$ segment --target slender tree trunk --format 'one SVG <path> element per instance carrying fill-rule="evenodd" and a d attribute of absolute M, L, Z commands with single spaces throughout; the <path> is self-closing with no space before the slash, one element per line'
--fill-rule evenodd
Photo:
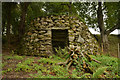
<path fill-rule="evenodd" d="M 69 14 L 73 15 L 72 14 L 72 2 L 70 2 L 69 5 Z"/>
<path fill-rule="evenodd" d="M 5 30 L 5 21 L 3 21 L 2 24 L 2 36 L 5 34 L 3 34 Z"/>
<path fill-rule="evenodd" d="M 9 4 L 9 8 L 7 12 L 7 28 L 6 32 L 7 40 L 7 45 L 9 49 L 10 47 L 10 28 L 11 16 L 11 4 Z"/>
<path fill-rule="evenodd" d="M 107 52 L 108 50 L 109 45 L 108 42 L 108 35 L 104 34 L 103 35 L 102 39 L 103 47 L 103 51 Z"/>
<path fill-rule="evenodd" d="M 19 40 L 21 40 L 23 35 L 24 35 L 25 31 L 25 19 L 27 11 L 27 10 L 29 3 L 25 2 L 27 3 L 21 3 L 21 10 L 22 10 L 20 22 L 19 33 Z"/>
<path fill-rule="evenodd" d="M 97 16 L 98 18 L 98 27 L 100 28 L 101 38 L 101 47 L 103 47 L 103 51 L 108 51 L 108 36 L 109 35 L 105 34 L 105 30 L 103 18 L 102 7 L 102 5 L 100 1 L 98 4 Z"/>

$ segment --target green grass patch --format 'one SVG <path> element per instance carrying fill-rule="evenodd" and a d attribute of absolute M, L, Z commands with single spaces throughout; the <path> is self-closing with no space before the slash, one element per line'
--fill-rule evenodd
<path fill-rule="evenodd" d="M 33 71 L 33 67 L 32 62 L 34 62 L 34 59 L 32 58 L 27 58 L 24 62 L 20 63 L 19 63 L 15 66 L 18 67 L 14 70 L 17 71 L 22 71 L 29 72 Z"/>
<path fill-rule="evenodd" d="M 3 62 L 5 63 L 2 63 L 2 68 L 7 65 L 7 62 Z"/>
<path fill-rule="evenodd" d="M 46 58 L 42 58 L 38 60 L 39 63 L 52 64 L 50 65 L 55 64 L 59 62 L 64 62 L 66 60 L 64 59 L 63 59 L 57 56 L 52 56 L 54 57 Z"/>
<path fill-rule="evenodd" d="M 2 74 L 7 74 L 5 73 L 10 72 L 14 70 L 11 68 L 6 69 L 8 70 L 2 70 Z"/>
<path fill-rule="evenodd" d="M 2 53 L 0 53 L 0 57 L 2 57 Z"/>
<path fill-rule="evenodd" d="M 101 78 L 100 75 L 102 75 L 104 72 L 105 76 L 107 76 L 109 78 L 113 78 L 117 76 L 118 74 L 118 63 L 119 63 L 117 58 L 113 57 L 106 56 L 102 55 L 98 55 L 96 56 L 90 55 L 91 57 L 101 62 L 101 64 L 97 63 L 93 61 L 92 62 L 88 62 L 88 63 L 91 67 L 94 72 L 93 77 L 94 78 Z"/>
<path fill-rule="evenodd" d="M 21 60 L 25 58 L 25 56 L 13 55 L 14 56 L 10 55 L 8 56 L 6 56 L 3 58 L 8 60 L 11 59 Z"/>
<path fill-rule="evenodd" d="M 63 78 L 68 76 L 69 74 L 65 67 L 57 65 L 50 65 L 52 66 L 47 67 L 49 66 L 41 66 L 37 73 L 38 74 L 31 74 L 29 75 L 35 78 Z M 44 73 L 44 74 L 43 75 L 43 73 Z"/>

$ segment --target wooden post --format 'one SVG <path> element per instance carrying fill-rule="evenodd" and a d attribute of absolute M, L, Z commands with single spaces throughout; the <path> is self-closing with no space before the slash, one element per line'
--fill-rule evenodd
<path fill-rule="evenodd" d="M 103 53 L 103 43 L 101 43 L 102 54 L 101 52 L 102 55 Z"/>
<path fill-rule="evenodd" d="M 102 53 L 103 51 L 103 42 L 102 44 Z"/>
<path fill-rule="evenodd" d="M 119 62 L 120 58 L 119 47 L 119 42 L 118 44 L 118 74 L 120 77 L 120 63 Z"/>
<path fill-rule="evenodd" d="M 119 47 L 119 42 L 118 45 L 118 58 L 120 58 Z"/>

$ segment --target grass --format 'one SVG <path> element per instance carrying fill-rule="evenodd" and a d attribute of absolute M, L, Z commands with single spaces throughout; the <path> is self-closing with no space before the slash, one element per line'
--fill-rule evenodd
<path fill-rule="evenodd" d="M 2 53 L 0 53 L 0 57 L 2 57 Z"/>
<path fill-rule="evenodd" d="M 120 78 L 120 76 L 118 76 L 118 60 L 117 58 L 103 55 L 99 55 L 95 56 L 91 55 L 90 56 L 95 59 L 100 61 L 102 63 L 100 64 L 93 61 L 89 62 L 87 62 L 90 67 L 92 68 L 93 72 L 93 74 L 87 73 L 81 70 L 82 71 L 80 71 L 73 66 L 68 70 L 67 71 L 66 66 L 62 66 L 55 64 L 59 62 L 63 62 L 66 60 L 62 58 L 61 58 L 58 56 L 52 55 L 54 56 L 51 56 L 47 58 L 42 58 L 42 57 L 37 59 L 34 57 L 29 57 L 24 60 L 21 62 L 17 63 L 15 68 L 9 67 L 3 70 L 2 73 L 7 75 L 8 73 L 12 72 L 17 73 L 21 73 L 21 72 L 25 73 L 27 72 L 30 77 L 33 78 Z M 6 62 L 4 62 L 2 67 L 4 68 L 6 64 L 7 65 L 9 64 Z M 6 56 L 4 56 L 6 60 L 7 60 Z M 12 60 L 13 58 L 8 58 Z M 13 55 L 14 58 L 16 55 Z M 15 59 L 13 60 L 18 60 L 16 59 Z M 33 73 L 34 72 L 36 73 Z"/>
<path fill-rule="evenodd" d="M 112 35 L 108 37 L 110 46 L 109 47 L 109 53 L 113 55 L 115 55 L 117 56 L 118 51 L 117 53 L 118 49 L 118 43 L 120 43 L 120 42 L 119 38 L 120 39 L 118 36 Z"/>
<path fill-rule="evenodd" d="M 118 60 L 117 58 L 113 57 L 112 57 L 101 55 L 94 56 L 92 54 L 91 57 L 101 62 L 101 64 L 99 64 L 93 61 L 88 63 L 92 68 L 92 69 L 94 72 L 93 76 L 94 78 L 98 77 L 96 78 L 102 78 L 98 76 L 95 75 L 99 75 L 97 74 L 102 75 L 104 74 L 102 73 L 107 74 L 105 75 L 109 78 L 113 78 L 117 76 L 118 74 L 118 65 L 119 62 L 120 63 L 120 61 L 118 62 Z M 97 77 L 95 77 L 95 76 L 96 76 Z"/>
<path fill-rule="evenodd" d="M 64 59 L 54 55 L 53 57 L 46 58 L 42 58 L 38 60 L 38 62 L 43 63 L 52 64 L 50 65 L 55 64 L 59 62 L 64 62 L 66 60 Z"/>
<path fill-rule="evenodd" d="M 25 56 L 13 55 L 15 56 L 10 55 L 8 56 L 3 57 L 6 59 L 12 59 L 21 60 L 25 58 Z"/>
<path fill-rule="evenodd" d="M 118 60 L 117 58 L 101 55 L 95 56 L 91 55 L 91 57 L 95 59 L 100 61 L 102 63 L 100 64 L 93 61 L 88 63 L 94 72 L 93 74 L 87 73 L 82 72 L 84 71 L 78 71 L 77 69 L 73 69 L 71 74 L 67 73 L 70 71 L 68 70 L 66 70 L 66 68 L 62 66 L 56 65 L 55 66 L 53 61 L 53 65 L 48 64 L 50 63 L 42 62 L 43 63 L 44 63 L 48 65 L 47 67 L 46 65 L 47 70 L 43 71 L 43 70 L 37 72 L 39 73 L 35 74 L 29 74 L 35 78 L 57 78 L 55 77 L 60 78 L 106 78 L 104 77 L 110 78 L 114 78 L 119 77 L 118 74 L 118 67 L 117 69 L 118 64 Z M 45 75 L 43 75 L 44 72 L 48 73 Z M 46 61 L 48 60 L 46 57 Z M 53 74 L 55 75 L 50 75 Z M 42 58 L 41 60 L 43 60 Z M 44 59 L 45 61 L 45 58 Z M 49 66 L 51 67 L 48 67 Z"/>
<path fill-rule="evenodd" d="M 108 38 L 109 46 L 109 50 L 106 54 L 105 52 L 104 54 L 116 57 L 118 56 L 117 52 L 118 54 L 117 50 L 118 52 L 118 43 L 120 43 L 120 40 L 118 39 L 120 39 L 118 35 L 109 35 Z M 94 35 L 98 41 L 99 45 L 100 43 L 100 35 Z"/>
<path fill-rule="evenodd" d="M 10 56 L 6 55 L 2 57 L 6 60 L 5 61 L 2 65 L 3 69 L 2 73 L 8 75 L 9 75 L 10 72 L 14 72 L 13 75 L 15 75 L 17 73 L 24 73 L 30 76 L 30 78 L 120 78 L 118 68 L 119 63 L 118 58 L 112 57 L 113 54 L 117 56 L 117 44 L 119 41 L 117 36 L 112 36 L 114 35 L 110 36 L 109 37 L 109 41 L 110 45 L 109 49 L 109 53 L 103 55 L 99 55 L 93 56 L 95 55 L 91 55 L 89 56 L 101 62 L 101 64 L 97 63 L 93 61 L 89 62 L 85 57 L 85 59 L 83 58 L 84 61 L 87 62 L 87 63 L 93 71 L 93 74 L 91 74 L 81 70 L 80 67 L 81 66 L 82 66 L 81 64 L 83 64 L 81 60 L 81 62 L 78 62 L 80 65 L 76 65 L 72 66 L 71 66 L 69 70 L 66 69 L 66 65 L 64 66 L 57 65 L 57 63 L 61 62 L 65 62 L 67 57 L 69 57 L 67 51 L 63 49 L 61 50 L 57 50 L 55 51 L 59 54 L 57 55 L 52 55 L 46 58 L 40 57 L 23 56 L 15 55 L 14 52 L 11 52 L 14 54 L 8 55 Z M 19 61 L 16 63 L 12 63 L 14 64 L 14 68 L 13 65 L 9 67 L 6 66 L 12 65 L 7 62 L 12 60 L 15 61 Z M 77 66 L 79 67 L 77 68 L 76 66 Z M 98 38 L 100 37 L 99 35 Z"/>

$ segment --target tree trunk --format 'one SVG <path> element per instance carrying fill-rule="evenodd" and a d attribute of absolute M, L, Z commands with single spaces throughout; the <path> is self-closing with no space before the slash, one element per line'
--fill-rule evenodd
<path fill-rule="evenodd" d="M 9 8 L 7 12 L 7 30 L 6 30 L 7 42 L 8 48 L 10 48 L 10 27 L 11 15 L 11 4 L 8 4 Z"/>
<path fill-rule="evenodd" d="M 5 21 L 3 21 L 2 24 L 2 36 L 4 36 L 4 34 L 3 34 L 5 30 Z"/>
<path fill-rule="evenodd" d="M 98 26 L 100 30 L 101 36 L 101 45 L 100 45 L 103 49 L 103 51 L 108 51 L 108 36 L 109 35 L 105 34 L 105 30 L 103 18 L 102 7 L 101 2 L 99 2 L 98 5 L 97 15 L 98 19 Z"/>
<path fill-rule="evenodd" d="M 72 14 L 72 0 L 69 4 L 69 14 L 73 15 Z"/>
<path fill-rule="evenodd" d="M 21 10 L 22 10 L 20 22 L 19 33 L 19 42 L 21 40 L 23 35 L 24 35 L 25 31 L 25 19 L 27 11 L 27 8 L 29 4 L 28 2 L 24 2 L 26 3 L 21 3 Z"/>
<path fill-rule="evenodd" d="M 101 46 L 103 46 L 103 52 L 107 52 L 108 50 L 109 45 L 108 42 L 108 35 L 104 34 L 102 36 L 101 34 L 102 42 Z"/>

